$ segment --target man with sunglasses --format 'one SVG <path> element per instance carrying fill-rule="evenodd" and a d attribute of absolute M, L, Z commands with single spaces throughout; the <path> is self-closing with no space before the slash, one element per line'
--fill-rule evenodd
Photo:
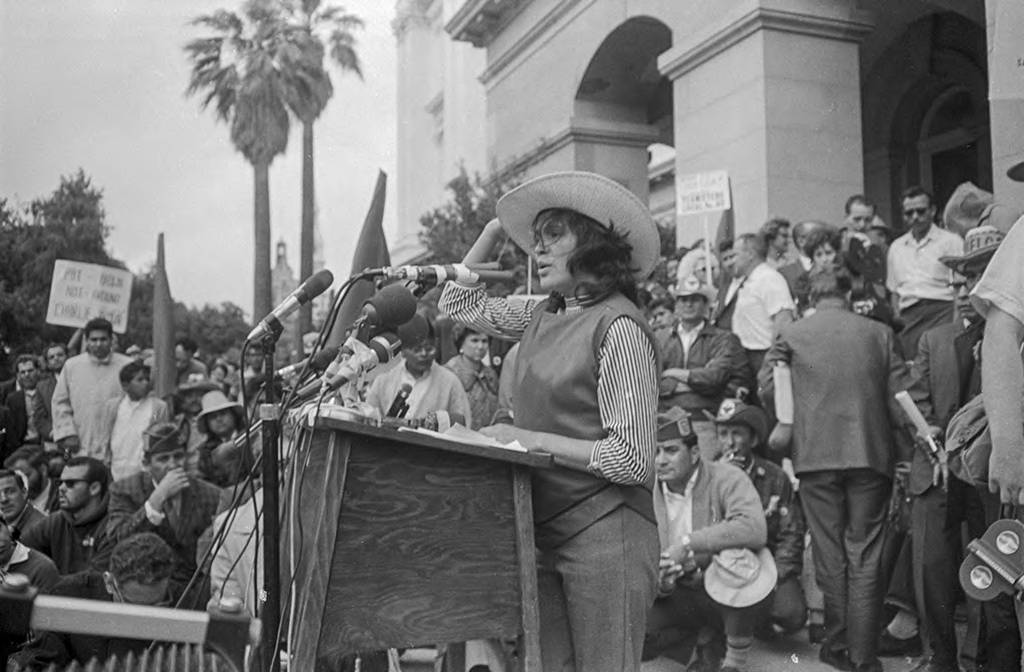
<path fill-rule="evenodd" d="M 107 554 L 99 551 L 99 541 L 107 524 L 107 493 L 110 479 L 109 472 L 104 464 L 95 458 L 79 456 L 68 461 L 61 474 L 59 490 L 59 500 L 60 510 L 52 513 L 26 530 L 21 540 L 27 546 L 43 553 L 54 561 L 60 573 L 64 575 L 104 566 Z"/>
<path fill-rule="evenodd" d="M 174 553 L 160 537 L 151 533 L 141 533 L 127 538 L 114 546 L 108 571 L 88 571 L 63 578 L 51 592 L 56 596 L 144 606 L 171 606 L 168 587 L 174 566 Z M 130 652 L 138 655 L 151 645 L 149 641 L 56 632 L 40 632 L 18 652 L 11 656 L 11 660 L 19 665 L 18 669 L 49 669 L 50 664 L 63 668 L 76 662 L 84 666 L 94 659 L 102 663 L 112 656 L 123 656 Z"/>
<path fill-rule="evenodd" d="M 445 367 L 434 365 L 437 352 L 436 337 L 433 329 L 426 317 L 418 312 L 412 319 L 398 328 L 397 333 L 402 343 L 402 356 L 396 364 L 376 378 L 371 385 L 366 398 L 367 403 L 377 409 L 383 418 L 393 413 L 399 395 L 405 396 L 404 403 L 408 408 L 402 417 L 409 419 L 422 419 L 430 413 L 446 412 L 452 420 L 469 427 L 472 421 L 469 400 L 457 375 Z"/>
<path fill-rule="evenodd" d="M 904 222 L 909 230 L 893 242 L 888 251 L 886 287 L 893 293 L 893 302 L 903 326 L 898 335 L 904 357 L 909 361 L 915 357 L 919 339 L 923 333 L 934 327 L 949 323 L 952 319 L 954 294 L 948 283 L 949 271 L 939 258 L 959 256 L 963 253 L 963 240 L 957 234 L 934 225 L 935 208 L 931 194 L 918 186 L 911 186 L 902 193 L 902 207 Z"/>

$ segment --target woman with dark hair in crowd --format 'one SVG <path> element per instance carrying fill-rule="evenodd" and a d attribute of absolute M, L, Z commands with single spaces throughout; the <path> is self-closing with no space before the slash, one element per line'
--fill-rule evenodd
<path fill-rule="evenodd" d="M 554 456 L 555 468 L 533 470 L 533 504 L 538 552 L 540 629 L 543 669 L 595 672 L 639 670 L 647 612 L 654 599 L 658 579 L 659 545 L 652 500 L 657 392 L 657 361 L 652 334 L 637 304 L 637 282 L 647 278 L 659 259 L 658 231 L 646 205 L 618 183 L 593 173 L 565 172 L 536 177 L 505 195 L 497 205 L 497 219 L 490 221 L 463 261 L 468 264 L 487 261 L 506 235 L 534 255 L 541 289 L 552 293 L 546 301 L 512 301 L 487 296 L 483 285 L 447 284 L 439 306 L 454 318 L 492 335 L 521 339 L 514 378 L 519 392 L 513 400 L 513 424 L 494 425 L 481 431 L 504 442 L 516 440 L 530 451 L 544 451 Z"/>
<path fill-rule="evenodd" d="M 499 381 L 497 373 L 486 362 L 488 351 L 488 337 L 478 329 L 467 325 L 456 325 L 454 332 L 454 341 L 458 354 L 448 360 L 445 366 L 457 375 L 469 399 L 473 430 L 491 424 L 497 407 Z"/>
<path fill-rule="evenodd" d="M 801 274 L 795 282 L 795 298 L 800 316 L 810 307 L 809 300 L 810 281 L 812 274 L 824 272 L 833 272 L 842 266 L 841 245 L 841 235 L 839 231 L 830 226 L 815 227 L 808 235 L 803 246 L 803 252 L 811 261 L 811 268 Z"/>

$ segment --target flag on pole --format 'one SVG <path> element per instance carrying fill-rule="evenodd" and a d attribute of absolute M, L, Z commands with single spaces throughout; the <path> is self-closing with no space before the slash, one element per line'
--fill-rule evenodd
<path fill-rule="evenodd" d="M 152 334 L 154 353 L 154 359 L 152 375 L 154 394 L 160 398 L 165 399 L 175 392 L 177 382 L 174 354 L 174 310 L 165 267 L 164 234 L 160 232 L 158 236 L 157 258 L 154 274 L 153 314 Z"/>
<path fill-rule="evenodd" d="M 379 171 L 373 197 L 354 251 L 351 269 L 352 275 L 366 268 L 386 266 L 390 265 L 390 257 L 383 229 L 383 220 L 386 192 L 386 173 Z M 337 345 L 342 343 L 347 330 L 358 316 L 364 302 L 371 297 L 374 291 L 374 282 L 363 278 L 353 285 L 341 307 L 328 343 Z"/>

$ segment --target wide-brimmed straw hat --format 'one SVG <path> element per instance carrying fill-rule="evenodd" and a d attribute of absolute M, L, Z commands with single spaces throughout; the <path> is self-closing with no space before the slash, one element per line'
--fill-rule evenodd
<path fill-rule="evenodd" d="M 957 256 L 943 256 L 938 260 L 962 276 L 972 270 L 981 272 L 988 263 L 1006 235 L 993 225 L 983 224 L 967 231 L 964 237 L 964 254 Z"/>
<path fill-rule="evenodd" d="M 673 285 L 672 292 L 676 298 L 682 298 L 692 296 L 703 296 L 709 303 L 714 301 L 717 292 L 695 275 L 690 275 Z"/>
<path fill-rule="evenodd" d="M 709 597 L 719 604 L 736 608 L 748 607 L 756 604 L 768 596 L 775 587 L 778 577 L 777 568 L 770 552 L 766 547 L 756 553 L 746 548 L 725 549 L 714 555 L 704 574 L 704 586 Z"/>
<path fill-rule="evenodd" d="M 604 176 L 588 172 L 568 171 L 551 173 L 531 179 L 503 196 L 496 205 L 497 215 L 507 233 L 524 251 L 531 252 L 534 246 L 533 223 L 540 212 L 554 208 L 570 209 L 587 216 L 603 225 L 627 236 L 626 241 L 632 246 L 631 266 L 638 281 L 646 279 L 654 269 L 659 259 L 660 241 L 657 226 L 646 204 L 624 186 Z"/>
<path fill-rule="evenodd" d="M 242 405 L 232 401 L 220 390 L 213 390 L 204 394 L 201 400 L 202 409 L 196 420 L 197 427 L 204 435 L 209 433 L 207 422 L 208 417 L 216 413 L 226 410 L 232 411 L 236 419 L 236 428 L 241 429 L 245 420 L 244 409 Z"/>

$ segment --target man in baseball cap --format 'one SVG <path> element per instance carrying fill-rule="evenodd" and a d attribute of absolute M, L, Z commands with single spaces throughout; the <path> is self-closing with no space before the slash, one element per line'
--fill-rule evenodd
<path fill-rule="evenodd" d="M 773 556 L 778 573 L 777 584 L 768 606 L 767 618 L 758 619 L 760 624 L 757 636 L 769 637 L 775 634 L 773 628 L 785 633 L 792 633 L 802 628 L 806 619 L 806 602 L 800 581 L 803 565 L 803 556 L 806 527 L 801 508 L 787 474 L 776 464 L 762 457 L 770 429 L 769 418 L 762 409 L 735 399 L 726 399 L 720 406 L 714 419 L 721 458 L 744 470 L 757 490 L 766 520 L 767 528 L 767 547 Z"/>
<path fill-rule="evenodd" d="M 688 414 L 677 407 L 657 415 L 657 448 L 655 465 L 658 482 L 654 495 L 654 505 L 662 551 L 659 566 L 659 595 L 649 615 L 647 656 L 670 655 L 683 664 L 689 662 L 690 647 L 679 648 L 679 640 L 666 642 L 666 632 L 674 628 L 686 642 L 695 642 L 697 633 L 704 627 L 717 623 L 719 629 L 709 643 L 697 646 L 696 655 L 698 662 L 726 672 L 744 670 L 751 645 L 758 605 L 736 608 L 723 606 L 709 596 L 702 577 L 715 556 L 728 549 L 759 551 L 765 546 L 766 530 L 764 514 L 756 491 L 744 472 L 729 463 L 703 460 Z"/>

